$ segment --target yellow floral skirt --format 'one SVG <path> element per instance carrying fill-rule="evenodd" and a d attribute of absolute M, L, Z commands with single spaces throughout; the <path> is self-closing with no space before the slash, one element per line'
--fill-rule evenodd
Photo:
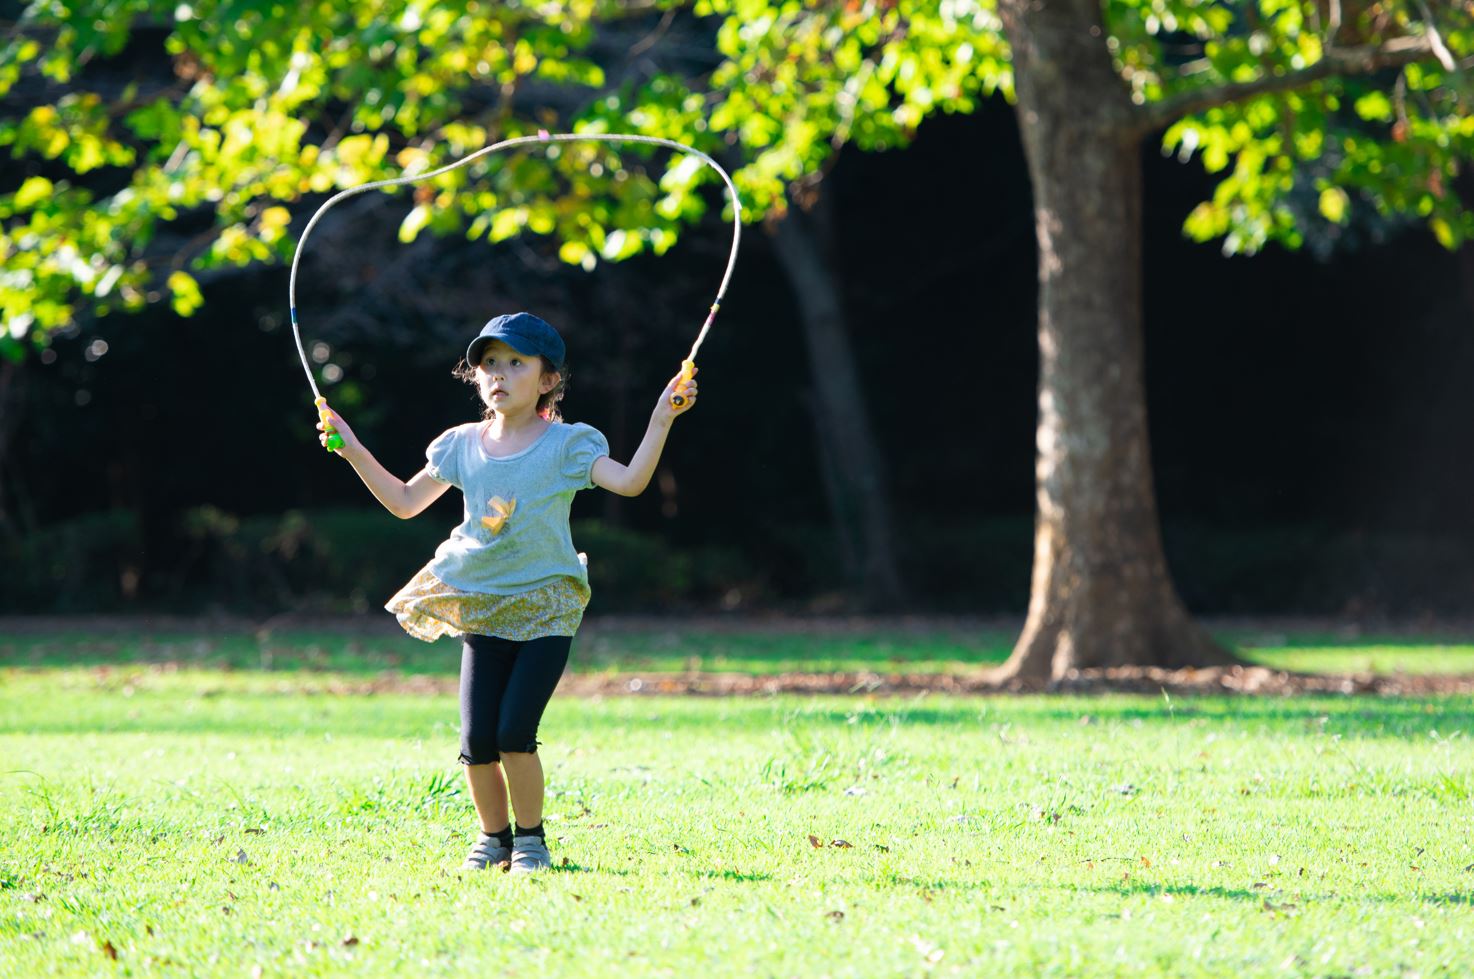
<path fill-rule="evenodd" d="M 432 642 L 443 636 L 458 636 L 466 633 L 500 637 L 515 641 L 524 641 L 549 635 L 574 636 L 590 598 L 590 590 L 586 582 L 570 576 L 561 577 L 548 584 L 529 591 L 512 595 L 497 595 L 462 591 L 442 581 L 425 567 L 401 588 L 385 605 L 408 634 L 423 641 Z"/>

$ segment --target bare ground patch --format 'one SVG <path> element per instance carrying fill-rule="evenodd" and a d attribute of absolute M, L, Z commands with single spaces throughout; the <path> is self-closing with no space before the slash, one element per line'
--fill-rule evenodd
<path fill-rule="evenodd" d="M 764 675 L 704 672 L 564 674 L 557 693 L 574 697 L 638 696 L 770 696 L 780 694 L 839 695 L 904 695 L 928 692 L 956 695 L 990 696 L 1023 693 L 1083 694 L 1136 693 L 1183 695 L 1289 696 L 1334 694 L 1391 697 L 1411 697 L 1474 694 L 1474 675 L 1351 674 L 1306 674 L 1247 665 L 1223 668 L 1183 669 L 1135 667 L 1083 670 L 1058 683 L 1043 685 L 1017 681 L 997 682 L 986 673 L 960 674 L 849 672 L 832 673 L 798 672 Z M 457 676 L 385 673 L 359 679 L 299 672 L 280 675 L 279 682 L 266 687 L 269 692 L 360 696 L 378 694 L 450 695 L 457 691 Z M 103 666 L 90 671 L 102 685 L 122 685 L 128 682 L 118 668 Z M 140 668 L 143 673 L 171 673 L 177 664 L 157 663 Z"/>
<path fill-rule="evenodd" d="M 786 673 L 766 676 L 710 673 L 635 675 L 566 675 L 559 691 L 576 695 L 636 695 L 649 694 L 715 696 L 766 695 L 785 693 L 826 694 L 904 694 L 930 692 L 964 695 L 989 695 L 1043 692 L 1081 694 L 1118 692 L 1282 696 L 1301 694 L 1329 694 L 1395 696 L 1425 696 L 1474 693 L 1474 675 L 1329 675 L 1305 674 L 1253 666 L 1237 666 L 1225 668 L 1175 669 L 1128 667 L 1079 671 L 1059 683 L 1044 685 L 1013 681 L 999 682 L 986 673 L 966 674 L 904 673 Z"/>

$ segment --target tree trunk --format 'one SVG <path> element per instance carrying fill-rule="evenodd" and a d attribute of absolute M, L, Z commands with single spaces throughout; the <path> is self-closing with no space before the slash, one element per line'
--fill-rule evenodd
<path fill-rule="evenodd" d="M 1020 126 L 1031 175 L 1038 245 L 1040 370 L 1036 476 L 1037 510 L 1032 592 L 1026 626 L 1001 675 L 1036 681 L 1056 681 L 1075 669 L 1121 665 L 1211 665 L 1235 661 L 1186 613 L 1165 563 L 1153 486 L 1143 381 L 1140 135 L 1133 108 L 1112 66 L 1100 20 L 1100 0 L 1001 0 L 1000 9 L 1012 48 Z"/>
<path fill-rule="evenodd" d="M 11 450 L 13 433 L 17 430 L 20 418 L 23 395 L 21 389 L 21 366 L 14 362 L 6 360 L 0 363 L 0 539 L 18 539 L 22 532 L 24 522 L 8 500 L 8 484 L 12 482 L 9 475 L 16 468 L 13 463 Z M 19 475 L 13 481 L 19 497 Z"/>
<path fill-rule="evenodd" d="M 796 295 L 809 354 L 814 388 L 811 402 L 822 469 L 841 552 L 851 579 L 859 585 L 868 609 L 897 607 L 904 599 L 904 590 L 896 563 L 888 497 L 880 456 L 867 416 L 829 246 L 831 221 L 829 206 L 822 195 L 810 211 L 792 207 L 773 233 L 776 253 Z"/>

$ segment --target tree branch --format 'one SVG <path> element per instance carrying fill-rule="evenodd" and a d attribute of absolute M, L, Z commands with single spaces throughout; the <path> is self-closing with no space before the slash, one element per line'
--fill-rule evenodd
<path fill-rule="evenodd" d="M 1445 69 L 1451 73 L 1458 72 L 1457 63 L 1444 43 L 1434 19 L 1432 11 L 1425 0 L 1417 0 L 1418 6 L 1423 16 L 1428 38 L 1434 54 Z"/>
<path fill-rule="evenodd" d="M 1393 38 L 1383 44 L 1346 48 L 1328 47 L 1322 60 L 1305 68 L 1243 82 L 1211 85 L 1175 95 L 1139 108 L 1137 117 L 1143 133 L 1159 130 L 1186 116 L 1259 95 L 1294 90 L 1328 78 L 1367 74 L 1387 68 L 1399 68 L 1418 61 L 1436 57 L 1436 46 L 1428 35 Z"/>
<path fill-rule="evenodd" d="M 1329 0 L 1329 10 L 1327 27 L 1324 33 L 1323 50 L 1335 46 L 1337 37 L 1341 29 L 1343 20 L 1341 0 Z"/>

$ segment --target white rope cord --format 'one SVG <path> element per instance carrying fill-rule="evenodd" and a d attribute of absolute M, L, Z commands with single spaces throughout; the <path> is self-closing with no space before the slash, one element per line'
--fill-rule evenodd
<path fill-rule="evenodd" d="M 492 144 L 446 166 L 421 174 L 370 182 L 338 193 L 321 205 L 308 223 L 296 245 L 289 278 L 289 301 L 292 327 L 302 364 L 315 399 L 320 401 L 321 396 L 303 344 L 298 322 L 296 291 L 299 263 L 312 229 L 327 211 L 342 200 L 371 190 L 421 182 L 462 167 L 481 157 L 506 149 L 519 146 L 581 141 L 636 142 L 664 146 L 695 156 L 714 169 L 723 179 L 733 207 L 733 238 L 727 266 L 709 313 L 686 359 L 692 363 L 717 314 L 735 268 L 741 233 L 741 205 L 736 189 L 728 173 L 707 154 L 678 142 L 664 138 L 624 134 L 550 134 L 541 130 L 537 135 L 512 138 Z"/>

